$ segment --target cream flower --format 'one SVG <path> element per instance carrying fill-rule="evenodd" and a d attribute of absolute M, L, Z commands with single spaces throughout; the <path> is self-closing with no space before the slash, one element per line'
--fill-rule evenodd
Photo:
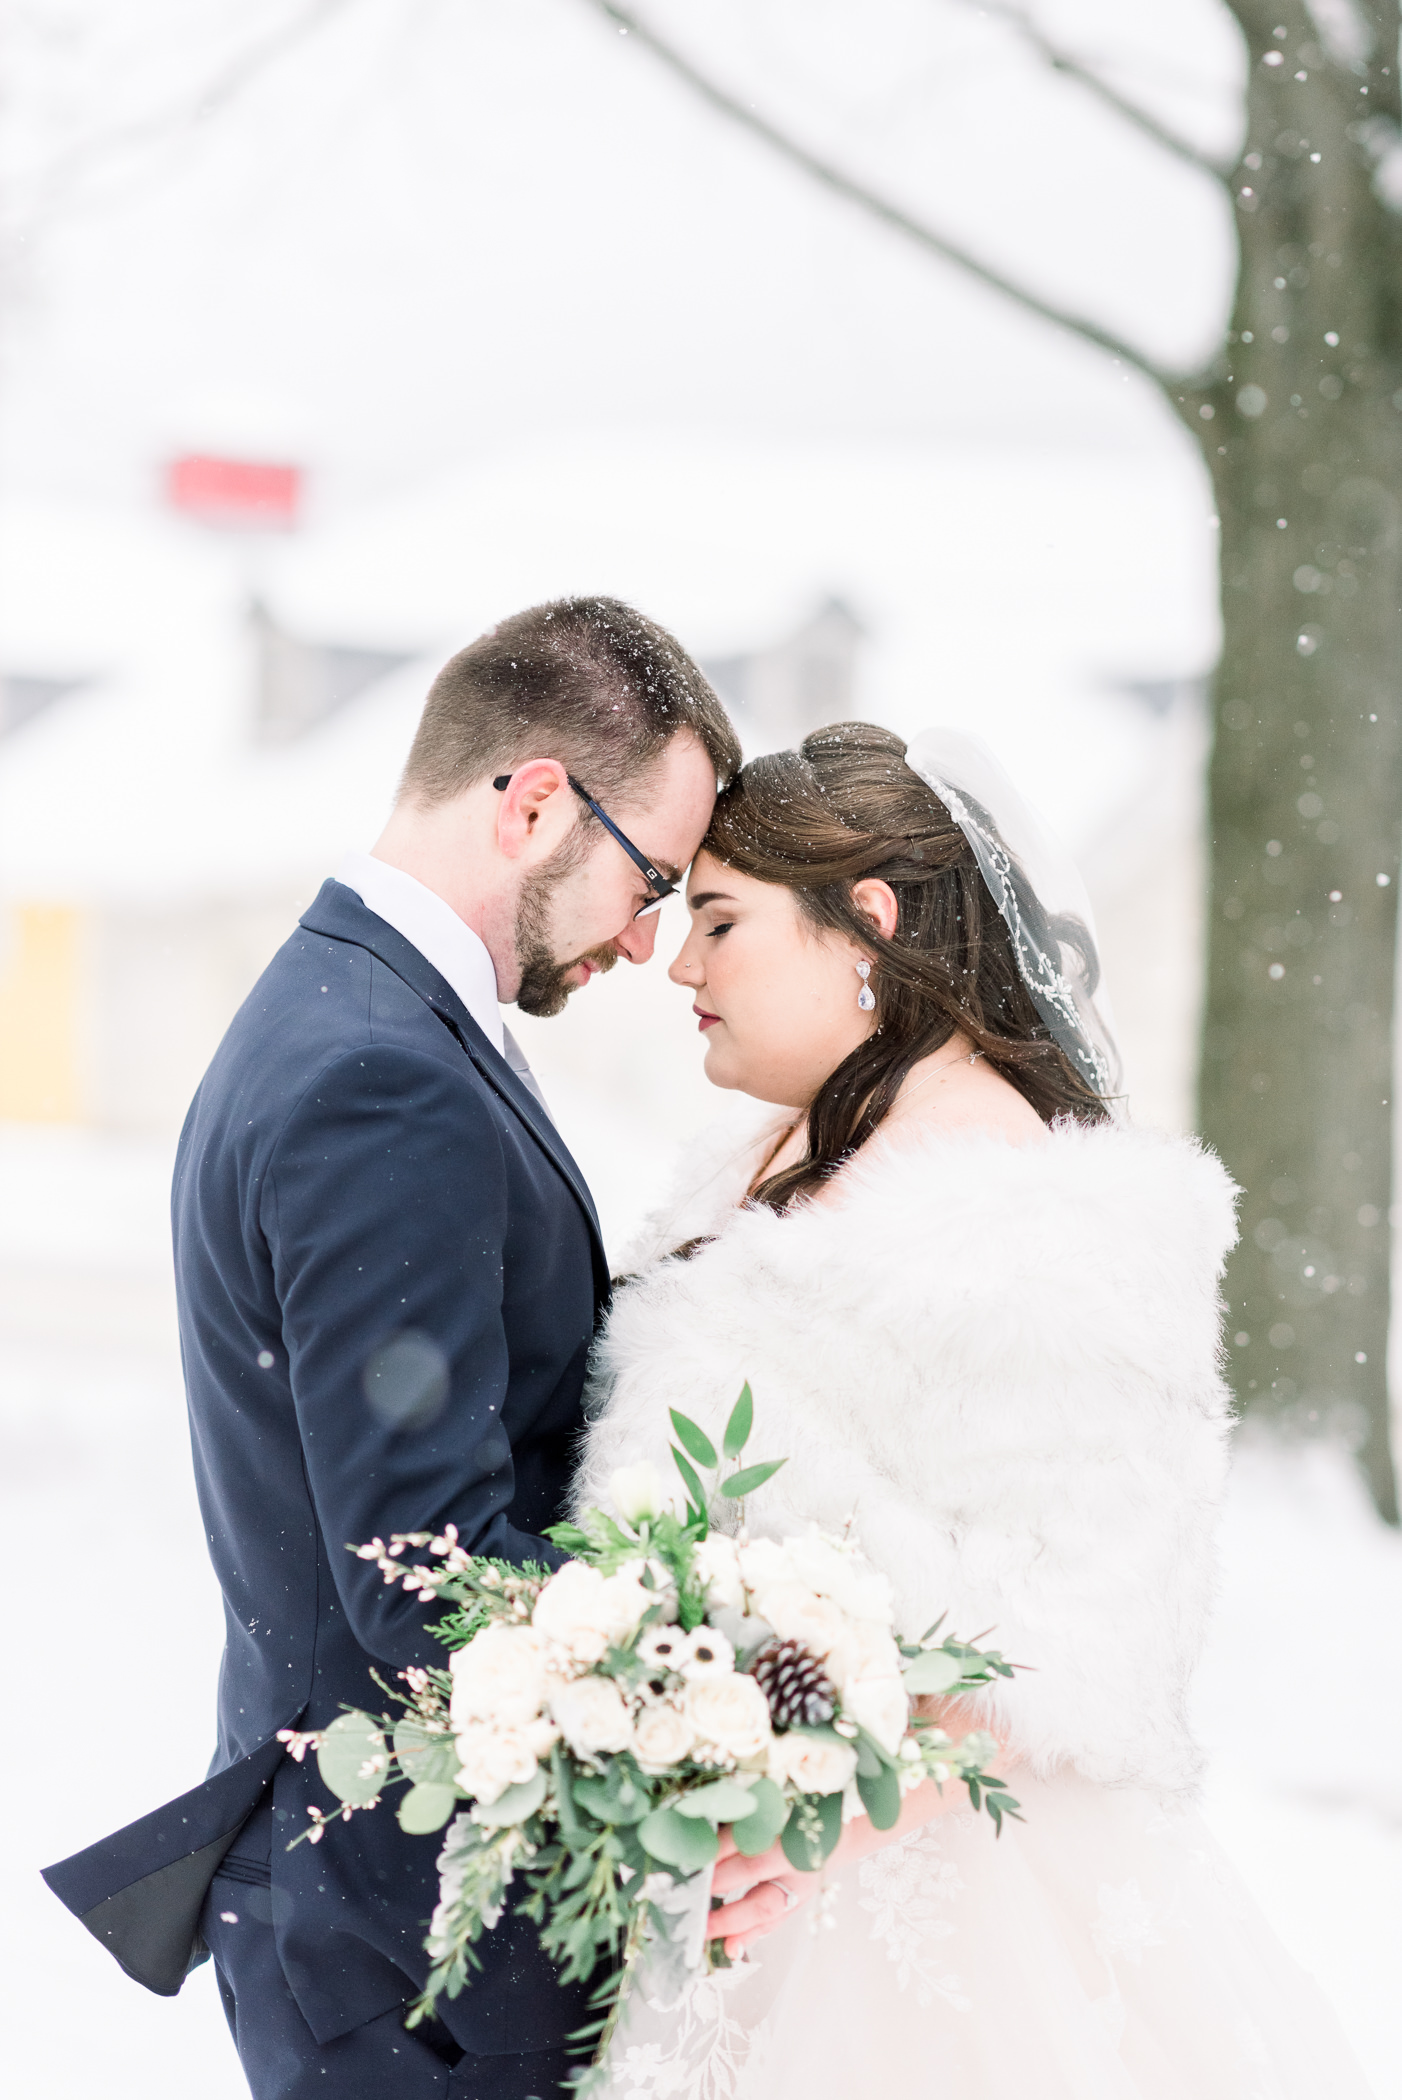
<path fill-rule="evenodd" d="M 551 1696 L 551 1711 L 573 1752 L 586 1758 L 627 1749 L 632 1739 L 633 1725 L 620 1690 L 611 1679 L 595 1675 L 587 1675 L 554 1687 Z"/>
<path fill-rule="evenodd" d="M 797 1581 L 832 1600 L 848 1616 L 861 1620 L 876 1620 L 889 1629 L 893 1619 L 893 1596 L 889 1579 L 869 1564 L 856 1546 L 830 1538 L 813 1528 L 786 1541 L 787 1555 Z"/>
<path fill-rule="evenodd" d="M 761 1614 L 782 1638 L 799 1642 L 825 1661 L 832 1657 L 837 1672 L 842 1675 L 846 1647 L 851 1631 L 850 1623 L 834 1603 L 793 1581 L 769 1588 L 758 1601 Z"/>
<path fill-rule="evenodd" d="M 667 1512 L 680 1516 L 684 1509 L 684 1497 L 650 1460 L 644 1459 L 616 1470 L 609 1481 L 608 1496 L 616 1512 L 625 1524 L 635 1527 L 643 1520 L 657 1517 Z"/>
<path fill-rule="evenodd" d="M 724 1675 L 706 1677 L 688 1686 L 685 1708 L 698 1736 L 725 1756 L 741 1759 L 757 1755 L 769 1742 L 771 1731 L 768 1703 L 763 1690 L 753 1677 L 732 1671 Z"/>
<path fill-rule="evenodd" d="M 735 1658 L 733 1646 L 724 1634 L 705 1624 L 695 1629 L 690 1638 L 690 1656 L 680 1666 L 687 1680 L 694 1683 L 727 1675 L 733 1671 Z"/>
<path fill-rule="evenodd" d="M 794 1570 L 784 1546 L 773 1540 L 761 1538 L 749 1542 L 738 1548 L 738 1561 L 744 1584 L 758 1599 L 769 1589 L 781 1584 L 789 1584 L 795 1580 Z"/>
<path fill-rule="evenodd" d="M 609 1647 L 625 1642 L 658 1598 L 631 1575 L 606 1576 L 581 1562 L 570 1561 L 546 1582 L 536 1601 L 532 1624 L 539 1637 L 565 1652 L 575 1663 L 588 1664 L 599 1661 Z"/>
<path fill-rule="evenodd" d="M 695 1741 L 695 1731 L 687 1714 L 668 1700 L 644 1708 L 635 1723 L 632 1751 L 642 1770 L 657 1773 L 677 1765 L 688 1755 Z"/>
<path fill-rule="evenodd" d="M 692 1657 L 692 1637 L 675 1624 L 648 1626 L 639 1637 L 635 1652 L 643 1666 L 651 1672 L 682 1671 Z"/>
<path fill-rule="evenodd" d="M 457 1734 L 456 1747 L 460 1765 L 459 1783 L 465 1791 L 484 1805 L 492 1805 L 509 1786 L 527 1781 L 535 1775 L 539 1758 L 547 1753 L 558 1732 L 546 1721 L 537 1721 L 518 1728 L 503 1729 L 484 1722 L 473 1723 Z"/>
<path fill-rule="evenodd" d="M 857 1755 L 852 1745 L 824 1736 L 810 1735 L 798 1730 L 792 1730 L 774 1738 L 769 1750 L 768 1773 L 779 1785 L 790 1781 L 802 1792 L 823 1795 L 842 1792 L 856 1771 Z"/>
<path fill-rule="evenodd" d="M 900 1673 L 875 1673 L 849 1678 L 842 1695 L 842 1714 L 862 1726 L 892 1755 L 897 1751 L 906 1732 L 909 1712 L 909 1700 Z"/>
<path fill-rule="evenodd" d="M 705 1589 L 709 1604 L 714 1607 L 727 1607 L 738 1610 L 743 1609 L 744 1589 L 741 1574 L 739 1550 L 735 1541 L 725 1534 L 713 1532 L 694 1549 L 693 1565 Z"/>
<path fill-rule="evenodd" d="M 532 1626 L 492 1623 L 452 1654 L 449 1665 L 452 1677 L 451 1718 L 456 1730 L 474 1721 L 491 1719 L 507 1727 L 534 1719 L 543 1710 L 546 1688 L 546 1663 L 540 1636 Z"/>

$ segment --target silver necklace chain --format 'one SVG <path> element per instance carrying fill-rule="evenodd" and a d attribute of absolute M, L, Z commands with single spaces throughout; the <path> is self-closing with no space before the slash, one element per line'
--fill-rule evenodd
<path fill-rule="evenodd" d="M 934 1067 L 911 1086 L 902 1088 L 897 1100 L 915 1092 L 929 1080 L 945 1070 L 951 1069 L 959 1063 L 967 1063 L 971 1066 L 984 1057 L 984 1053 L 977 1051 L 966 1055 L 962 1053 L 954 1058 Z"/>

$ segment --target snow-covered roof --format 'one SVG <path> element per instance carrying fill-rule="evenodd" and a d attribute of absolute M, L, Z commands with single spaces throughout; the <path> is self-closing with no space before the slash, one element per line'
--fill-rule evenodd
<path fill-rule="evenodd" d="M 0 741 L 0 892 L 12 898 L 145 901 L 299 893 L 380 827 L 430 677 L 441 660 L 506 611 L 570 591 L 624 596 L 670 626 L 699 657 L 730 657 L 773 643 L 835 591 L 863 622 L 856 709 L 908 734 L 932 719 L 977 728 L 1074 845 L 1097 830 L 1143 772 L 1153 737 L 1148 715 L 1108 691 L 1112 678 L 1172 676 L 1199 668 L 1213 652 L 1212 538 L 1195 463 L 1127 456 L 1006 455 L 897 447 L 721 446 L 684 437 L 519 445 L 281 541 L 218 536 L 164 515 L 16 502 L 0 510 L 0 672 L 83 682 Z M 272 747 L 254 735 L 255 642 L 247 607 L 257 595 L 290 632 L 327 643 L 407 654 L 412 659 L 296 741 Z"/>

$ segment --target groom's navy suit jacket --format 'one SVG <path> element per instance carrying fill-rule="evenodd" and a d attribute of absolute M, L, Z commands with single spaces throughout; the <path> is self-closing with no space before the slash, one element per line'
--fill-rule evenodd
<path fill-rule="evenodd" d="M 312 1804 L 334 1808 L 310 1758 L 300 1766 L 283 1755 L 278 1729 L 324 1727 L 345 1705 L 386 1706 L 371 1676 L 445 1660 L 424 1624 L 433 1613 L 346 1546 L 452 1522 L 469 1549 L 513 1559 L 561 1559 L 537 1534 L 562 1516 L 590 1339 L 609 1286 L 590 1193 L 549 1118 L 429 962 L 345 887 L 329 881 L 237 1014 L 195 1097 L 180 1142 L 172 1200 L 180 1327 L 199 1499 L 227 1614 L 216 1753 L 207 1781 L 173 1803 L 46 1872 L 48 1883 L 140 1982 L 170 1995 L 200 1952 L 196 1924 L 209 1882 L 241 1826 L 273 1780 L 272 1914 L 283 1973 L 318 2042 L 326 2042 L 403 2002 L 427 1976 L 422 1937 L 436 1898 L 436 1840 L 401 1834 L 389 1802 L 288 1851 Z M 455 2040 L 471 2053 L 496 2054 L 556 2047 L 583 2016 L 581 1993 L 562 1989 L 529 1924 L 509 1915 L 482 1945 L 483 1971 L 442 2013 Z"/>

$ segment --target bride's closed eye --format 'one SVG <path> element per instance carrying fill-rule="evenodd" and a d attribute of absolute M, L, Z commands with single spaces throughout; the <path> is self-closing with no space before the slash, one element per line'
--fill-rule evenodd
<path fill-rule="evenodd" d="M 710 938 L 715 938 L 730 930 L 735 922 L 722 922 L 708 931 L 705 937 Z"/>

